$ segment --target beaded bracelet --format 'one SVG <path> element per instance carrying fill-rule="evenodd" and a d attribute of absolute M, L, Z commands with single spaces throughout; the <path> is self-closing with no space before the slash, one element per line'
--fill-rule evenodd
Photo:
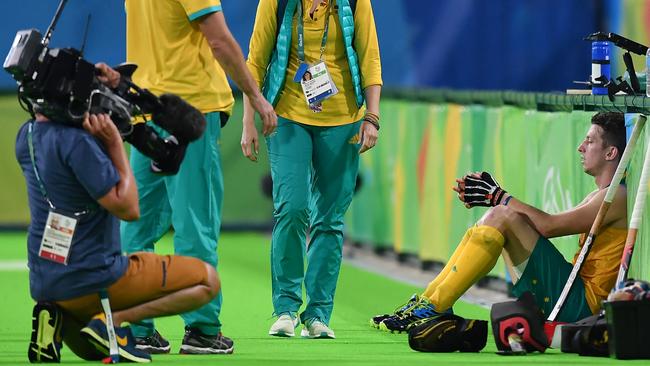
<path fill-rule="evenodd" d="M 380 127 L 379 122 L 379 116 L 371 112 L 366 112 L 366 115 L 365 115 L 363 120 L 371 124 L 379 131 Z"/>

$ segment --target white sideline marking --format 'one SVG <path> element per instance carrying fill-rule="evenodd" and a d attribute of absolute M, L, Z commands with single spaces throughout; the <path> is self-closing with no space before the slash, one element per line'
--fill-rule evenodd
<path fill-rule="evenodd" d="M 0 272 L 19 271 L 28 271 L 27 261 L 25 260 L 0 260 Z"/>

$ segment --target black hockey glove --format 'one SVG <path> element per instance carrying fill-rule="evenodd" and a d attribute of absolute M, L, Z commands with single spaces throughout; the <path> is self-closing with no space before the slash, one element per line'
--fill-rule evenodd
<path fill-rule="evenodd" d="M 464 202 L 471 207 L 480 206 L 489 207 L 499 205 L 504 197 L 505 197 L 506 191 L 502 189 L 490 174 L 486 172 L 482 172 L 479 178 L 468 174 L 464 179 Z"/>

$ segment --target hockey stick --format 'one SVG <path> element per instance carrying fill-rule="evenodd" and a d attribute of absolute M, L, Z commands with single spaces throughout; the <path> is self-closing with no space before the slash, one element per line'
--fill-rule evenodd
<path fill-rule="evenodd" d="M 106 319 L 106 324 L 107 332 L 109 339 L 109 352 L 110 356 L 105 358 L 103 361 L 104 364 L 111 363 L 119 363 L 119 351 L 115 332 L 114 327 L 108 294 L 106 290 L 99 291 L 99 294 L 101 303 Z"/>
<path fill-rule="evenodd" d="M 643 166 L 635 199 L 634 206 L 629 226 L 620 266 L 616 282 L 616 288 L 619 288 L 624 282 L 626 280 L 636 240 L 638 231 L 645 206 L 649 181 L 650 183 L 650 146 L 647 146 Z"/>
<path fill-rule="evenodd" d="M 551 322 L 555 321 L 569 293 L 586 257 L 595 237 L 598 233 L 601 225 L 614 198 L 631 157 L 640 133 L 645 125 L 646 119 L 645 115 L 640 115 L 637 119 L 632 134 L 622 155 L 614 175 L 588 235 L 583 245 L 574 265 L 567 281 L 552 311 L 547 320 Z"/>

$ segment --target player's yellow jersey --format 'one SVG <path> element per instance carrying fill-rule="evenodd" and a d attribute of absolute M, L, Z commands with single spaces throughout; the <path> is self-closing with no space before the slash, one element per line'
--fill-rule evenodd
<path fill-rule="evenodd" d="M 125 0 L 125 8 L 127 17 L 127 61 L 137 64 L 138 68 L 134 75 L 134 82 L 143 88 L 147 88 L 157 95 L 167 92 L 177 94 L 204 113 L 219 111 L 230 113 L 235 102 L 225 73 L 214 58 L 210 48 L 199 27 L 197 20 L 210 13 L 221 11 L 221 0 Z"/>
<path fill-rule="evenodd" d="M 597 235 L 586 258 L 580 271 L 580 275 L 584 282 L 586 299 L 591 310 L 595 314 L 600 308 L 600 302 L 605 299 L 615 284 L 619 269 L 628 229 L 607 227 Z M 587 235 L 583 233 L 580 238 L 580 250 L 584 243 Z M 574 264 L 579 254 L 579 250 L 575 255 L 573 262 Z"/>

